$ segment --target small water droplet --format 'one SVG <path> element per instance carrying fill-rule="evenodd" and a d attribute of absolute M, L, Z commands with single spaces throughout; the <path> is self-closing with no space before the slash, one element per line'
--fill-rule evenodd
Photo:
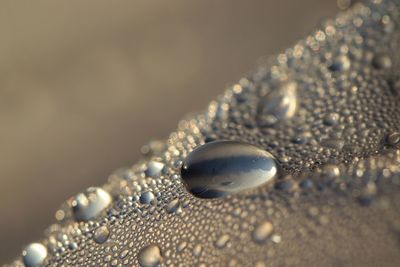
<path fill-rule="evenodd" d="M 181 175 L 188 190 L 198 197 L 203 198 L 215 198 L 256 187 L 271 181 L 278 175 L 278 168 L 276 160 L 271 154 L 252 145 L 234 141 L 215 141 L 201 146 L 192 151 L 186 159 L 181 169 Z"/>
<path fill-rule="evenodd" d="M 139 198 L 140 203 L 145 204 L 149 204 L 156 199 L 155 198 L 155 197 L 153 193 L 149 191 L 148 191 L 141 193 L 140 200 Z"/>
<path fill-rule="evenodd" d="M 273 230 L 273 225 L 269 221 L 265 221 L 257 226 L 254 230 L 252 234 L 253 240 L 258 243 L 262 243 L 266 241 L 266 240 L 271 234 Z"/>
<path fill-rule="evenodd" d="M 141 267 L 154 267 L 159 266 L 162 260 L 162 258 L 161 251 L 159 247 L 155 245 L 149 245 L 141 249 L 138 255 L 138 261 Z"/>
<path fill-rule="evenodd" d="M 297 84 L 294 82 L 290 82 L 282 84 L 279 88 L 274 90 L 268 94 L 260 101 L 258 109 L 258 124 L 261 126 L 270 126 L 274 124 L 280 120 L 287 119 L 293 117 L 297 109 L 298 104 L 297 97 Z"/>
<path fill-rule="evenodd" d="M 173 213 L 178 211 L 180 207 L 180 203 L 179 199 L 175 199 L 171 201 L 167 204 L 166 209 L 167 213 Z"/>
<path fill-rule="evenodd" d="M 334 61 L 329 67 L 330 70 L 336 72 L 340 71 L 344 71 L 349 70 L 351 66 L 351 62 L 349 58 L 347 56 L 343 55 L 341 56 L 336 57 Z"/>
<path fill-rule="evenodd" d="M 164 164 L 160 162 L 154 161 L 150 161 L 147 168 L 145 172 L 145 175 L 148 177 L 159 177 L 161 174 L 163 167 L 164 169 Z"/>
<path fill-rule="evenodd" d="M 388 69 L 392 67 L 392 63 L 391 59 L 388 55 L 382 54 L 379 54 L 375 55 L 372 61 L 372 64 L 375 68 L 380 69 Z"/>
<path fill-rule="evenodd" d="M 337 125 L 340 117 L 338 113 L 329 113 L 324 119 L 324 124 L 328 126 L 332 126 Z"/>
<path fill-rule="evenodd" d="M 179 253 L 183 251 L 187 246 L 187 242 L 184 241 L 180 243 L 177 248 L 177 252 Z"/>
<path fill-rule="evenodd" d="M 101 244 L 107 241 L 108 238 L 110 233 L 109 234 L 109 229 L 105 226 L 101 226 L 95 230 L 93 238 L 96 243 Z"/>
<path fill-rule="evenodd" d="M 217 248 L 221 248 L 220 249 L 225 247 L 230 239 L 230 236 L 226 234 L 221 235 L 217 240 L 216 239 L 215 245 Z"/>
<path fill-rule="evenodd" d="M 89 187 L 85 193 L 80 193 L 73 199 L 71 204 L 74 216 L 76 220 L 81 221 L 86 221 L 96 217 L 106 208 L 108 207 L 112 200 L 110 194 L 101 188 L 95 187 Z"/>
<path fill-rule="evenodd" d="M 399 143 L 400 141 L 400 133 L 398 132 L 393 132 L 389 134 L 388 134 L 386 138 L 386 142 L 391 145 L 395 145 Z"/>
<path fill-rule="evenodd" d="M 368 206 L 372 204 L 375 198 L 375 196 L 377 192 L 377 188 L 375 183 L 373 182 L 368 182 L 365 187 L 362 191 L 361 194 L 358 198 L 360 204 L 364 206 Z"/>
<path fill-rule="evenodd" d="M 29 245 L 23 250 L 22 255 L 23 261 L 26 267 L 33 267 L 41 265 L 43 263 L 47 256 L 47 250 L 45 246 L 40 243 L 33 243 Z"/>
<path fill-rule="evenodd" d="M 334 178 L 339 176 L 340 175 L 340 171 L 339 167 L 333 164 L 327 164 L 329 165 L 325 165 L 322 169 L 322 175 L 328 178 Z"/>
<path fill-rule="evenodd" d="M 197 257 L 199 257 L 201 254 L 203 249 L 201 245 L 199 244 L 197 244 L 193 249 L 193 255 Z"/>
<path fill-rule="evenodd" d="M 325 147 L 340 150 L 344 147 L 344 141 L 340 139 L 332 138 L 329 138 L 321 140 L 320 144 Z"/>
<path fill-rule="evenodd" d="M 144 145 L 141 149 L 142 154 L 148 157 L 150 157 L 158 154 L 165 149 L 166 146 L 164 141 L 158 140 L 153 140 L 148 143 L 149 144 Z"/>

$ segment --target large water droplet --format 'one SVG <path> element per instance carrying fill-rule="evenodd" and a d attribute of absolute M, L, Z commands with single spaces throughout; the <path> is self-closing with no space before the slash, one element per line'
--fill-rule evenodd
<path fill-rule="evenodd" d="M 270 126 L 283 119 L 288 119 L 292 117 L 295 113 L 298 105 L 297 102 L 297 84 L 294 82 L 289 82 L 282 85 L 268 94 L 260 101 L 258 115 L 258 121 L 259 125 L 264 126 Z"/>
<path fill-rule="evenodd" d="M 256 187 L 271 181 L 277 176 L 278 170 L 277 163 L 274 157 L 269 153 L 252 145 L 235 141 L 216 141 L 202 145 L 191 152 L 185 160 L 181 170 L 181 175 L 189 191 L 198 197 L 205 198 L 215 198 Z"/>
<path fill-rule="evenodd" d="M 47 250 L 45 246 L 39 243 L 32 243 L 25 248 L 22 253 L 23 261 L 26 267 L 34 267 L 42 264 L 47 256 Z"/>
<path fill-rule="evenodd" d="M 109 193 L 104 190 L 100 188 L 94 187 L 89 187 L 85 193 L 80 193 L 73 199 L 72 204 L 72 208 L 75 219 L 79 221 L 86 221 L 91 219 L 97 216 L 111 203 L 112 199 Z"/>
<path fill-rule="evenodd" d="M 154 267 L 159 266 L 160 262 L 161 264 L 162 258 L 161 251 L 159 247 L 155 245 L 150 245 L 145 247 L 139 252 L 138 259 L 140 266 L 145 267 Z"/>

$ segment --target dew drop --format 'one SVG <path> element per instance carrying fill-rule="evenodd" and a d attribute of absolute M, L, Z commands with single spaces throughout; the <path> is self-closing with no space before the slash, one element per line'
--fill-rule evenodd
<path fill-rule="evenodd" d="M 145 173 L 147 177 L 159 177 L 161 174 L 163 167 L 164 169 L 164 164 L 160 162 L 154 161 L 150 161 L 146 170 Z"/>
<path fill-rule="evenodd" d="M 252 145 L 235 141 L 214 141 L 216 142 L 207 143 L 197 148 L 188 155 L 181 169 L 181 176 L 188 190 L 196 196 L 202 198 L 216 198 L 248 189 L 253 188 L 274 180 L 278 173 L 277 161 L 269 152 L 262 150 Z"/>
<path fill-rule="evenodd" d="M 391 68 L 392 64 L 391 58 L 387 55 L 383 54 L 378 54 L 374 56 L 372 63 L 373 66 L 378 69 L 387 69 Z"/>
<path fill-rule="evenodd" d="M 148 144 L 144 145 L 141 149 L 142 154 L 148 157 L 150 157 L 158 154 L 165 149 L 165 142 L 160 140 L 152 140 L 154 141 L 150 141 Z"/>
<path fill-rule="evenodd" d="M 178 211 L 180 207 L 180 203 L 179 199 L 175 199 L 171 201 L 167 204 L 166 209 L 167 213 L 174 213 Z"/>
<path fill-rule="evenodd" d="M 253 240 L 257 243 L 263 243 L 271 234 L 273 230 L 273 225 L 269 221 L 265 221 L 257 226 L 254 230 L 252 234 Z"/>
<path fill-rule="evenodd" d="M 329 67 L 330 70 L 334 72 L 345 71 L 350 69 L 351 64 L 350 60 L 347 56 L 341 55 L 343 56 L 338 56 L 334 61 Z"/>
<path fill-rule="evenodd" d="M 138 261 L 141 267 L 154 267 L 159 266 L 162 260 L 162 258 L 161 251 L 159 247 L 155 245 L 150 245 L 145 247 L 139 252 L 138 257 Z"/>
<path fill-rule="evenodd" d="M 139 198 L 140 203 L 145 204 L 150 204 L 155 198 L 154 194 L 152 192 L 148 191 L 141 193 L 140 200 Z"/>
<path fill-rule="evenodd" d="M 197 257 L 199 257 L 201 254 L 203 249 L 201 245 L 199 244 L 197 244 L 193 249 L 193 255 Z"/>
<path fill-rule="evenodd" d="M 389 134 L 388 134 L 386 138 L 386 142 L 391 145 L 395 145 L 399 143 L 400 141 L 400 133 L 398 132 L 393 132 Z"/>
<path fill-rule="evenodd" d="M 328 126 L 332 126 L 337 125 L 340 117 L 339 118 L 339 114 L 335 113 L 329 113 L 324 119 L 324 124 Z"/>
<path fill-rule="evenodd" d="M 33 267 L 41 265 L 44 261 L 47 256 L 47 250 L 45 246 L 39 243 L 32 243 L 25 248 L 22 253 L 23 261 L 26 267 Z"/>
<path fill-rule="evenodd" d="M 293 117 L 297 109 L 298 104 L 297 97 L 297 84 L 294 82 L 289 82 L 282 85 L 268 94 L 260 101 L 258 109 L 258 122 L 260 126 L 270 126 L 274 124 L 280 120 L 287 119 Z"/>
<path fill-rule="evenodd" d="M 225 247 L 229 241 L 230 240 L 230 236 L 226 234 L 221 235 L 217 240 L 216 239 L 215 245 L 217 248 L 221 248 L 220 249 Z"/>
<path fill-rule="evenodd" d="M 107 241 L 108 238 L 110 233 L 109 234 L 109 229 L 105 226 L 101 226 L 95 230 L 93 238 L 96 243 L 101 244 Z"/>
<path fill-rule="evenodd" d="M 96 217 L 106 208 L 108 207 L 112 200 L 112 199 L 109 193 L 102 189 L 97 187 L 89 187 L 85 193 L 80 193 L 73 199 L 71 204 L 74 216 L 76 220 L 81 221 L 86 221 Z"/>

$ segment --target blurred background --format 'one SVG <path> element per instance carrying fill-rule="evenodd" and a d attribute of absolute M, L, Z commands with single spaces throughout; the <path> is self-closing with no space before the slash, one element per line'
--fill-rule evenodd
<path fill-rule="evenodd" d="M 54 219 L 54 212 L 64 200 L 91 185 L 101 185 L 115 168 L 132 165 L 140 156 L 140 147 L 152 139 L 166 138 L 186 113 L 201 110 L 230 83 L 234 82 L 255 65 L 259 56 L 276 54 L 311 32 L 322 19 L 333 15 L 339 10 L 335 0 L 257 0 L 235 1 L 218 0 L 186 1 L 112 1 L 100 0 L 74 1 L 25 1 L 3 0 L 0 4 L 0 237 L 0 264 L 9 261 L 19 253 L 25 244 L 43 236 L 43 231 Z"/>

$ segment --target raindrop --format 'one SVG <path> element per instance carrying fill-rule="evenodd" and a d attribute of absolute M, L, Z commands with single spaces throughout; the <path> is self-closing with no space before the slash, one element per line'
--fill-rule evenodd
<path fill-rule="evenodd" d="M 22 253 L 23 261 L 26 267 L 34 267 L 43 264 L 44 261 L 47 256 L 47 250 L 45 246 L 39 243 L 32 243 L 25 248 Z"/>
<path fill-rule="evenodd" d="M 253 240 L 258 243 L 263 243 L 271 234 L 273 230 L 273 225 L 269 221 L 265 221 L 257 226 L 254 230 L 252 234 Z"/>
<path fill-rule="evenodd" d="M 110 194 L 104 190 L 100 188 L 94 187 L 89 187 L 85 193 L 80 193 L 72 200 L 71 204 L 74 216 L 76 220 L 81 221 L 86 221 L 96 217 L 106 208 L 108 207 L 112 200 Z"/>
<path fill-rule="evenodd" d="M 248 189 L 253 188 L 274 180 L 278 173 L 277 161 L 269 152 L 262 150 L 252 145 L 240 142 L 232 141 L 217 141 L 205 144 L 197 148 L 188 155 L 181 169 L 181 175 L 188 190 L 196 196 L 202 198 L 216 198 Z"/>
<path fill-rule="evenodd" d="M 109 229 L 105 226 L 101 226 L 95 230 L 93 238 L 96 243 L 101 244 L 107 241 L 108 238 L 110 233 L 109 234 Z"/>
<path fill-rule="evenodd" d="M 141 267 L 154 267 L 159 266 L 160 262 L 161 264 L 162 258 L 161 251 L 159 247 L 155 245 L 148 245 L 141 250 L 138 255 L 138 261 Z"/>

